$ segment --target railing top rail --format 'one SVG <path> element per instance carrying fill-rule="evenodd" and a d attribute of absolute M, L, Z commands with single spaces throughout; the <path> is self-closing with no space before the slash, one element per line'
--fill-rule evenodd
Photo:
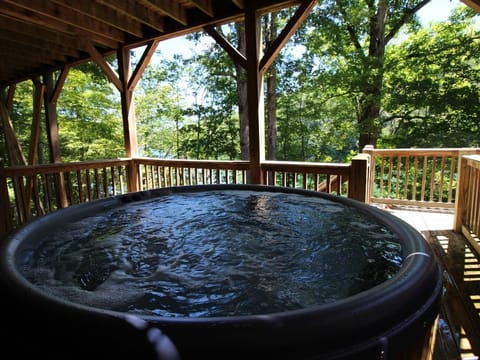
<path fill-rule="evenodd" d="M 127 165 L 132 160 L 128 158 L 119 158 L 121 159 L 101 160 L 97 160 L 77 162 L 30 165 L 12 166 L 3 168 L 3 171 L 6 176 L 30 176 L 38 174 L 48 174 L 61 172 L 74 171 L 86 169 L 98 169 L 106 167 L 119 166 Z"/>
<path fill-rule="evenodd" d="M 224 168 L 233 169 L 244 170 L 248 170 L 250 166 L 250 162 L 242 160 L 200 160 L 178 159 L 164 159 L 145 157 L 135 157 L 133 160 L 134 162 L 150 165 L 173 165 L 177 166 L 180 165 L 184 167 L 191 167 L 193 168 L 198 167 L 219 168 L 226 169 Z"/>
<path fill-rule="evenodd" d="M 264 161 L 260 164 L 263 170 L 293 171 L 303 172 L 307 172 L 320 173 L 318 172 L 344 175 L 348 175 L 351 164 L 349 163 L 327 163 L 305 162 L 283 161 L 271 161 Z"/>
<path fill-rule="evenodd" d="M 404 156 L 411 155 L 419 156 L 438 155 L 436 154 L 457 156 L 461 153 L 480 153 L 480 148 L 408 148 L 386 149 L 369 148 L 364 150 L 364 152 L 372 153 L 375 155 L 387 155 L 391 156 L 400 155 Z"/>

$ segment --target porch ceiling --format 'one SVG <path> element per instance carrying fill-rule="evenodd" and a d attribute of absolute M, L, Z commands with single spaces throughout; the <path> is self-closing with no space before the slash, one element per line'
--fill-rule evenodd
<path fill-rule="evenodd" d="M 206 25 L 212 25 L 241 20 L 249 9 L 254 9 L 264 12 L 300 4 L 303 0 L 121 0 L 94 0 L 90 1 L 66 0 L 0 0 L 0 86 L 11 84 L 71 65 L 91 59 L 92 50 L 103 55 L 111 53 L 122 47 L 134 48 L 154 39 L 162 40 L 197 31 Z"/>

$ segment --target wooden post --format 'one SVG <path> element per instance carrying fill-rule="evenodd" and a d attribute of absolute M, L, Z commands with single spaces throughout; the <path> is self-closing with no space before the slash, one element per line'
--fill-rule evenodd
<path fill-rule="evenodd" d="M 62 163 L 61 157 L 59 136 L 59 132 L 56 103 L 61 89 L 62 88 L 68 72 L 68 68 L 64 68 L 61 73 L 55 85 L 52 72 L 44 74 L 43 76 L 45 87 L 44 105 L 46 122 L 47 136 L 49 144 L 50 162 L 53 163 Z M 60 208 L 64 208 L 68 206 L 68 204 L 63 173 L 55 174 L 55 178 L 57 197 L 57 206 Z"/>
<path fill-rule="evenodd" d="M 133 158 L 130 158 L 128 165 L 126 169 L 127 173 L 127 188 L 129 192 L 133 192 L 138 191 L 140 190 L 139 177 L 139 173 L 138 169 L 139 165 Z"/>
<path fill-rule="evenodd" d="M 249 7 L 246 12 L 245 21 L 246 47 L 247 69 L 247 93 L 248 115 L 249 121 L 250 183 L 257 184 L 264 184 L 263 174 L 261 170 L 261 164 L 265 158 L 265 146 L 263 96 L 263 75 L 259 69 L 261 53 L 261 31 L 260 16 L 253 7 Z"/>
<path fill-rule="evenodd" d="M 457 176 L 457 184 L 455 204 L 454 217 L 454 231 L 458 233 L 462 233 L 462 226 L 464 222 L 466 214 L 467 208 L 467 199 L 469 172 L 469 168 L 467 165 L 467 159 L 464 158 L 461 151 L 459 154 L 459 160 Z"/>
<path fill-rule="evenodd" d="M 374 150 L 375 150 L 373 145 L 367 145 L 363 148 L 362 153 L 367 154 L 370 156 L 369 163 L 369 176 L 368 174 L 369 180 L 368 185 L 367 196 L 368 198 L 367 203 L 370 203 L 371 199 L 373 195 L 375 180 L 375 166 L 376 162 L 375 159 Z"/>
<path fill-rule="evenodd" d="M 348 197 L 365 203 L 368 203 L 370 199 L 369 196 L 369 191 L 370 159 L 370 155 L 361 153 L 357 155 L 352 159 L 348 184 Z"/>
<path fill-rule="evenodd" d="M 0 158 L 0 237 L 4 236 L 11 232 L 13 228 L 12 214 L 10 210 L 10 201 L 7 184 L 6 177 L 4 171 L 4 163 Z"/>
<path fill-rule="evenodd" d="M 131 74 L 130 49 L 122 48 L 118 50 L 119 75 L 122 87 L 121 92 L 121 97 L 122 115 L 124 135 L 126 157 L 133 157 L 137 156 L 137 139 L 136 124 L 134 103 L 133 96 L 133 90 L 130 90 L 128 85 Z"/>
<path fill-rule="evenodd" d="M 464 158 L 464 155 L 472 155 L 480 153 L 478 149 L 467 148 L 459 150 L 458 155 L 457 182 L 455 205 L 454 214 L 454 231 L 460 233 L 462 232 L 462 226 L 464 222 L 466 214 L 467 208 L 468 181 L 470 173 L 470 170 L 467 164 L 467 159 Z"/>

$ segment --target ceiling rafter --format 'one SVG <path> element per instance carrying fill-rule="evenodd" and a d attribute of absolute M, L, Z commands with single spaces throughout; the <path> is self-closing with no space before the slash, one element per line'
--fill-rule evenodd
<path fill-rule="evenodd" d="M 51 42 L 44 38 L 40 37 L 34 38 L 34 42 L 32 44 L 32 37 L 28 35 L 24 34 L 16 33 L 7 29 L 3 29 L 0 33 L 0 38 L 3 41 L 10 41 L 19 45 L 24 48 L 30 46 L 38 51 L 47 50 L 52 58 L 59 58 L 63 55 L 69 57 L 79 57 L 79 52 L 76 48 L 63 46 L 57 43 Z"/>
<path fill-rule="evenodd" d="M 122 1 L 114 0 L 97 0 L 98 3 L 103 4 L 110 7 L 123 14 L 132 18 L 132 19 L 150 27 L 153 29 L 162 33 L 164 32 L 164 17 L 156 12 L 137 2 L 133 0 L 126 0 Z"/>
<path fill-rule="evenodd" d="M 214 11 L 213 7 L 212 2 L 211 0 L 190 0 L 191 3 L 200 10 L 206 14 L 212 17 L 214 17 Z"/>
<path fill-rule="evenodd" d="M 132 20 L 124 14 L 121 14 L 113 9 L 101 4 L 96 4 L 93 7 L 91 2 L 72 0 L 50 0 L 61 6 L 64 6 L 83 15 L 90 17 L 95 20 L 112 26 L 122 31 L 124 31 L 137 37 L 141 37 L 143 36 L 141 24 Z"/>
<path fill-rule="evenodd" d="M 45 46 L 61 46 L 68 54 L 73 52 L 78 53 L 78 48 L 75 37 L 70 35 L 57 32 L 21 21 L 14 21 L 7 17 L 0 15 L 0 32 L 4 32 L 10 33 L 11 39 L 16 39 L 17 36 L 23 36 L 30 39 L 29 46 L 34 46 L 39 43 L 45 43 Z"/>
<path fill-rule="evenodd" d="M 47 26 L 50 22 L 53 28 L 56 28 L 55 24 L 59 22 L 63 23 L 68 26 L 66 29 L 74 32 L 75 34 L 77 28 L 87 32 L 95 33 L 96 34 L 118 42 L 125 42 L 125 37 L 123 32 L 113 27 L 72 10 L 68 8 L 46 0 L 38 0 L 34 1 L 26 0 L 3 0 L 5 1 L 39 15 L 44 16 L 44 20 Z"/>
<path fill-rule="evenodd" d="M 183 25 L 188 25 L 186 9 L 178 3 L 174 1 L 164 0 L 140 0 L 148 7 L 150 7 L 168 16 L 177 21 Z"/>
<path fill-rule="evenodd" d="M 55 71 L 59 71 L 93 59 L 102 65 L 118 88 L 117 75 L 106 67 L 104 59 L 106 55 L 117 55 L 120 48 L 133 49 L 142 46 L 150 46 L 156 42 L 199 31 L 208 26 L 215 26 L 243 20 L 246 12 L 253 10 L 260 14 L 279 9 L 299 5 L 307 0 L 129 0 L 0 0 L 0 89 Z M 153 47 L 144 54 L 146 58 L 152 57 Z M 129 86 L 134 86 L 140 75 L 136 75 Z"/>
<path fill-rule="evenodd" d="M 19 7 L 11 3 L 4 3 L 0 10 L 2 14 L 10 16 L 28 24 L 33 24 L 42 29 L 42 28 L 73 36 L 77 35 L 78 29 L 68 24 L 53 17 L 44 17 L 37 13 L 25 8 Z M 108 47 L 114 47 L 118 45 L 118 41 L 110 39 L 105 36 L 97 34 L 88 29 L 84 31 L 87 33 L 91 40 L 100 45 Z M 10 0 L 3 0 L 6 1 Z"/>

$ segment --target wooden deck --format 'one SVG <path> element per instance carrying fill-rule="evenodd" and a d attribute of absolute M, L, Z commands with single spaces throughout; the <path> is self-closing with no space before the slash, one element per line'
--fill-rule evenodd
<path fill-rule="evenodd" d="M 402 219 L 417 229 L 431 245 L 441 262 L 444 272 L 444 289 L 435 342 L 433 360 L 472 360 L 480 358 L 480 256 L 470 245 L 463 235 L 453 232 L 453 223 L 454 219 L 453 210 L 443 209 L 431 209 L 400 207 L 381 207 Z"/>

